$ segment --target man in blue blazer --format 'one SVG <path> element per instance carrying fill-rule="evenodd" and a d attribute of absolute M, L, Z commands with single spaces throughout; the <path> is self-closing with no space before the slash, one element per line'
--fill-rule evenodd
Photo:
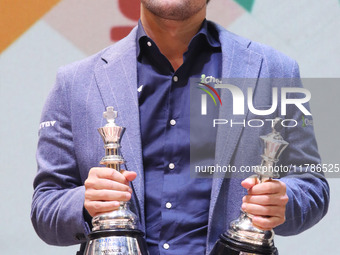
<path fill-rule="evenodd" d="M 238 217 L 240 208 L 255 215 L 253 224 L 263 229 L 274 229 L 278 235 L 295 235 L 314 225 L 326 214 L 329 200 L 329 187 L 323 176 L 317 176 L 301 168 L 304 173 L 290 172 L 282 179 L 255 185 L 254 181 L 245 174 L 232 178 L 192 179 L 189 173 L 189 130 L 188 119 L 189 77 L 199 77 L 203 74 L 226 78 L 252 78 L 246 87 L 240 87 L 246 96 L 248 87 L 252 87 L 254 92 L 253 100 L 255 108 L 271 105 L 272 88 L 257 81 L 261 78 L 284 78 L 293 80 L 299 77 L 298 65 L 290 58 L 268 47 L 233 34 L 216 24 L 205 20 L 206 10 L 206 0 L 161 1 L 141 0 L 141 19 L 137 27 L 123 40 L 86 59 L 61 68 L 58 73 L 56 83 L 48 98 L 42 114 L 37 155 L 38 172 L 34 182 L 34 192 L 31 215 L 33 224 L 39 236 L 48 244 L 59 245 L 84 244 L 91 229 L 91 217 L 118 208 L 119 201 L 131 200 L 140 219 L 140 229 L 145 232 L 151 254 L 208 254 L 221 233 L 227 229 L 231 221 Z M 261 128 L 239 125 L 221 125 L 216 130 L 216 152 L 214 158 L 208 159 L 221 165 L 236 167 L 258 165 L 263 149 L 258 145 L 259 136 L 270 132 L 270 125 L 265 125 Z M 298 124 L 295 128 L 284 128 L 282 135 L 290 144 L 280 159 L 280 164 L 287 166 L 321 163 L 319 156 L 312 126 L 301 126 L 302 112 L 295 107 L 288 107 L 285 118 L 297 120 Z M 107 168 L 98 167 L 98 163 L 104 154 L 103 145 L 96 128 L 106 125 L 101 115 L 107 106 L 113 106 L 118 112 L 117 124 L 127 128 L 122 140 L 122 153 L 126 161 L 125 172 L 119 173 Z M 261 117 L 256 116 L 245 107 L 245 116 L 233 116 L 231 94 L 224 90 L 220 93 L 223 104 L 218 114 L 219 119 L 232 119 L 237 122 Z M 265 118 L 270 119 L 280 115 L 279 109 Z M 133 185 L 134 193 L 128 185 Z"/>

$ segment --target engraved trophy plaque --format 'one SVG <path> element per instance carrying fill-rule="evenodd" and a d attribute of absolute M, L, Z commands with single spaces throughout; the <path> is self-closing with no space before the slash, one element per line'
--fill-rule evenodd
<path fill-rule="evenodd" d="M 225 233 L 220 235 L 220 239 L 215 244 L 210 254 L 211 255 L 277 255 L 278 251 L 273 242 L 274 234 L 274 230 L 262 230 L 253 226 L 252 221 L 252 216 L 241 210 L 241 214 L 238 219 L 232 221 L 228 229 Z M 262 156 L 262 161 L 256 172 L 259 183 L 275 178 L 279 178 L 279 174 L 274 170 L 279 158 L 281 154 L 288 145 L 288 142 L 284 141 L 279 132 L 282 127 L 280 118 L 276 118 L 273 122 L 272 132 L 267 135 L 260 137 L 264 145 L 264 153 Z"/>
<path fill-rule="evenodd" d="M 120 206 L 119 209 L 93 217 L 92 222 L 93 227 L 89 237 L 85 250 L 85 255 L 147 255 L 148 253 L 145 239 L 143 237 L 143 232 L 137 229 L 138 220 L 136 215 L 129 210 L 129 202 L 120 202 Z M 103 115 L 107 120 L 107 124 L 103 127 L 99 128 L 98 130 L 104 142 L 105 155 L 99 163 L 120 172 L 122 164 L 126 163 L 120 152 L 120 140 L 126 128 L 116 125 L 115 120 L 117 117 L 117 111 L 114 111 L 113 107 L 107 107 Z"/>

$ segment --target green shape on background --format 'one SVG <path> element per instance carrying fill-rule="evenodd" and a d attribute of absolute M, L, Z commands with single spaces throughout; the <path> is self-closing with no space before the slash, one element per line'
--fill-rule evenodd
<path fill-rule="evenodd" d="M 240 5 L 246 10 L 249 12 L 251 12 L 254 4 L 255 0 L 233 0 L 236 2 Z"/>

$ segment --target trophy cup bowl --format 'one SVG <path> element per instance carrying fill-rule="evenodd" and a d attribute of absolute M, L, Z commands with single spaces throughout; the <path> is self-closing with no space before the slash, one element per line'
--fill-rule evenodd
<path fill-rule="evenodd" d="M 92 218 L 92 223 L 93 227 L 89 237 L 85 250 L 85 255 L 146 255 L 148 254 L 146 242 L 143 237 L 144 233 L 137 228 L 138 222 L 138 218 L 129 208 L 129 202 L 120 202 L 120 205 L 118 209 L 111 212 L 103 213 Z M 103 127 L 99 128 L 98 131 L 103 139 L 105 151 L 105 155 L 99 163 L 106 166 L 106 167 L 121 171 L 121 164 L 126 163 L 120 152 L 120 141 L 125 130 L 125 128 L 116 125 L 115 120 L 117 117 L 117 112 L 111 107 L 107 107 L 107 111 L 103 115 L 107 120 L 107 124 Z"/>
<path fill-rule="evenodd" d="M 273 239 L 274 239 L 274 230 L 262 230 L 253 226 L 252 221 L 253 216 L 241 210 L 241 214 L 236 220 L 232 221 L 227 231 L 220 235 L 220 239 L 216 242 L 210 254 L 211 255 L 277 255 L 278 253 L 277 249 L 274 245 Z M 281 154 L 288 145 L 288 142 L 284 141 L 279 132 L 282 127 L 280 118 L 276 118 L 273 122 L 272 127 L 272 132 L 267 135 L 260 137 L 264 145 L 264 154 L 261 155 L 262 159 L 261 165 L 257 167 L 255 172 L 257 176 L 259 183 L 279 177 L 279 173 L 275 170 L 275 166 Z"/>

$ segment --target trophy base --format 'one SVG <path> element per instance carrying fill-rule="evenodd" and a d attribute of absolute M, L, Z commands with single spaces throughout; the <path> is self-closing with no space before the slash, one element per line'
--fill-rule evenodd
<path fill-rule="evenodd" d="M 145 239 L 143 237 L 144 233 L 139 230 L 104 230 L 102 231 L 95 231 L 89 234 L 89 240 L 86 246 L 84 255 L 149 255 Z"/>
<path fill-rule="evenodd" d="M 210 255 L 278 255 L 278 251 L 276 247 L 272 246 L 260 246 L 243 242 L 237 241 L 233 239 L 230 238 L 224 234 L 222 234 L 219 239 L 215 244 L 213 249 L 210 253 Z"/>

